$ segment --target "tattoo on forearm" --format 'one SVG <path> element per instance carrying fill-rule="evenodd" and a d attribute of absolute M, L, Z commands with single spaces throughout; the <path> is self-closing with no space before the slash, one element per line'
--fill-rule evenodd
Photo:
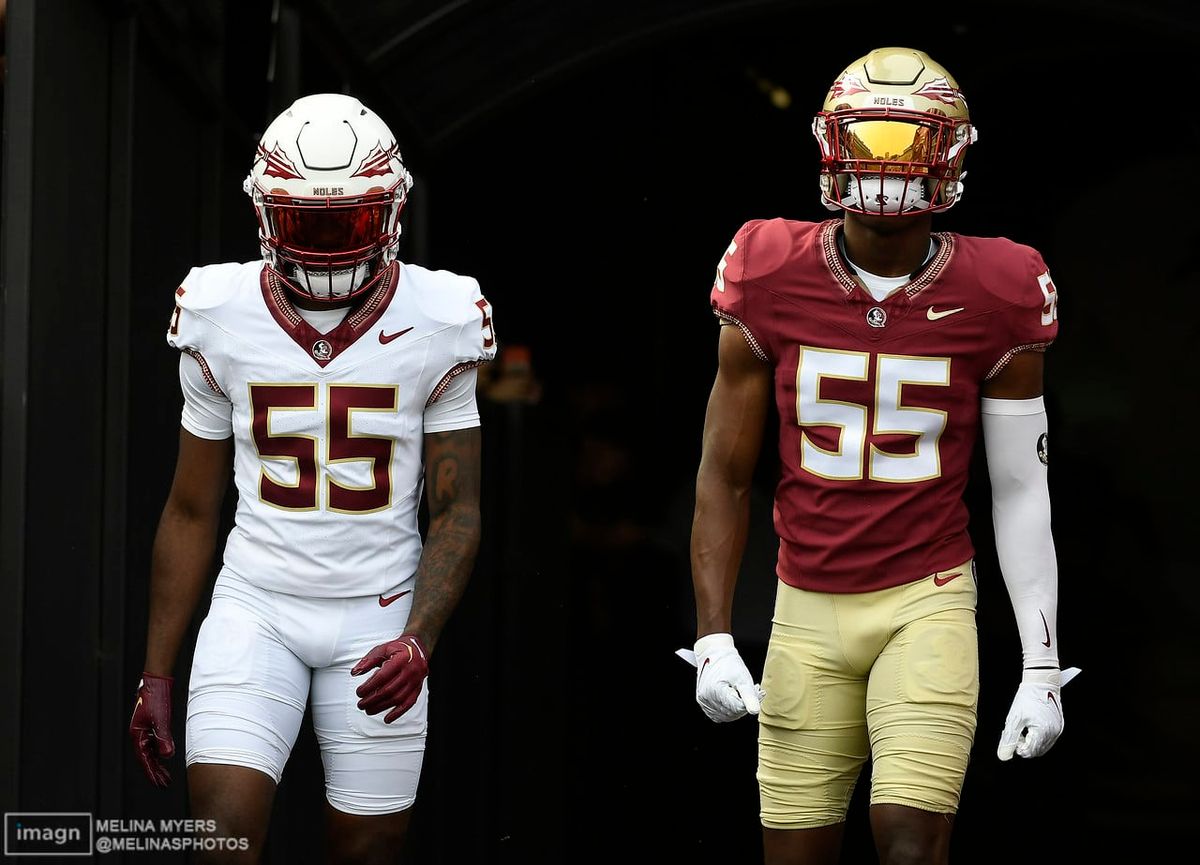
<path fill-rule="evenodd" d="M 453 456 L 448 456 L 441 459 L 435 466 L 435 480 L 433 498 L 440 502 L 452 501 L 455 497 L 458 489 L 457 484 L 459 470 L 458 459 Z"/>
<path fill-rule="evenodd" d="M 479 543 L 480 527 L 479 504 L 480 444 L 479 428 L 429 435 L 426 444 L 426 468 L 430 526 L 416 576 L 413 606 L 407 630 L 420 634 L 430 644 L 434 643 L 461 596 L 471 573 Z"/>

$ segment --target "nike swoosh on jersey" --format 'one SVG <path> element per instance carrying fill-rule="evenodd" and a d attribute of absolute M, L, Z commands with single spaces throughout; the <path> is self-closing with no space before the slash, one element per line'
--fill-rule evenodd
<path fill-rule="evenodd" d="M 411 592 L 411 590 L 407 590 L 385 598 L 382 594 L 379 598 L 379 603 L 381 607 L 386 607 L 398 599 Z"/>
<path fill-rule="evenodd" d="M 386 334 L 381 329 L 378 339 L 381 344 L 387 344 L 413 330 L 413 327 L 409 327 L 392 334 Z"/>
<path fill-rule="evenodd" d="M 955 573 L 943 578 L 935 575 L 933 580 L 936 586 L 940 587 L 945 585 L 962 575 L 960 571 L 959 573 Z"/>
<path fill-rule="evenodd" d="M 955 308 L 936 312 L 932 305 L 927 309 L 927 318 L 931 321 L 935 321 L 954 314 L 964 311 L 966 307 Z"/>

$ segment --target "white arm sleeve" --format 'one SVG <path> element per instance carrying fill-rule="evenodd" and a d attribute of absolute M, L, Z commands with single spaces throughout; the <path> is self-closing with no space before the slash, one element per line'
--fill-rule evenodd
<path fill-rule="evenodd" d="M 184 399 L 181 420 L 182 427 L 198 437 L 210 440 L 220 440 L 232 437 L 232 403 L 226 396 L 216 393 L 208 383 L 197 359 L 185 351 L 181 351 L 179 371 L 180 383 Z"/>
<path fill-rule="evenodd" d="M 1042 397 L 1022 400 L 982 399 L 981 411 L 986 456 L 992 489 L 993 517 L 998 557 L 1017 620 L 1026 668 L 1059 666 L 1056 626 L 1057 590 L 1057 566 L 1051 526 L 1046 457 L 1047 418 Z"/>
<path fill-rule="evenodd" d="M 479 426 L 480 420 L 476 398 L 477 368 L 468 368 L 451 378 L 449 383 L 436 399 L 426 407 L 424 414 L 424 433 L 443 432 Z"/>

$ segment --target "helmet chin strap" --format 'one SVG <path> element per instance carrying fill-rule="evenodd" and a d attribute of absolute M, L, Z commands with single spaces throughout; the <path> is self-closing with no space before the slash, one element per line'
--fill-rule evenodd
<path fill-rule="evenodd" d="M 894 214 L 912 211 L 923 211 L 931 205 L 924 197 L 924 181 L 920 179 L 905 180 L 901 178 L 884 178 L 874 177 L 856 178 L 852 175 L 848 180 L 847 193 L 841 200 L 841 204 L 849 208 L 869 213 Z"/>

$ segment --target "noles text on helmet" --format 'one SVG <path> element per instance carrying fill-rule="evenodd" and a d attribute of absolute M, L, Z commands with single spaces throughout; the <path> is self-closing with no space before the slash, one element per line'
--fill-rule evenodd
<path fill-rule="evenodd" d="M 920 50 L 894 47 L 877 49 L 849 65 L 835 80 L 812 126 L 821 150 L 821 196 L 826 208 L 862 214 L 893 216 L 946 210 L 962 196 L 962 165 L 967 147 L 979 138 L 970 121 L 967 103 L 951 74 Z"/>
<path fill-rule="evenodd" d="M 315 94 L 298 99 L 273 121 L 262 136 L 243 189 L 252 198 L 258 219 L 263 258 L 289 289 L 307 300 L 341 303 L 369 291 L 397 254 L 400 232 L 399 216 L 413 181 L 402 161 L 394 136 L 380 118 L 354 98 L 339 94 Z"/>

